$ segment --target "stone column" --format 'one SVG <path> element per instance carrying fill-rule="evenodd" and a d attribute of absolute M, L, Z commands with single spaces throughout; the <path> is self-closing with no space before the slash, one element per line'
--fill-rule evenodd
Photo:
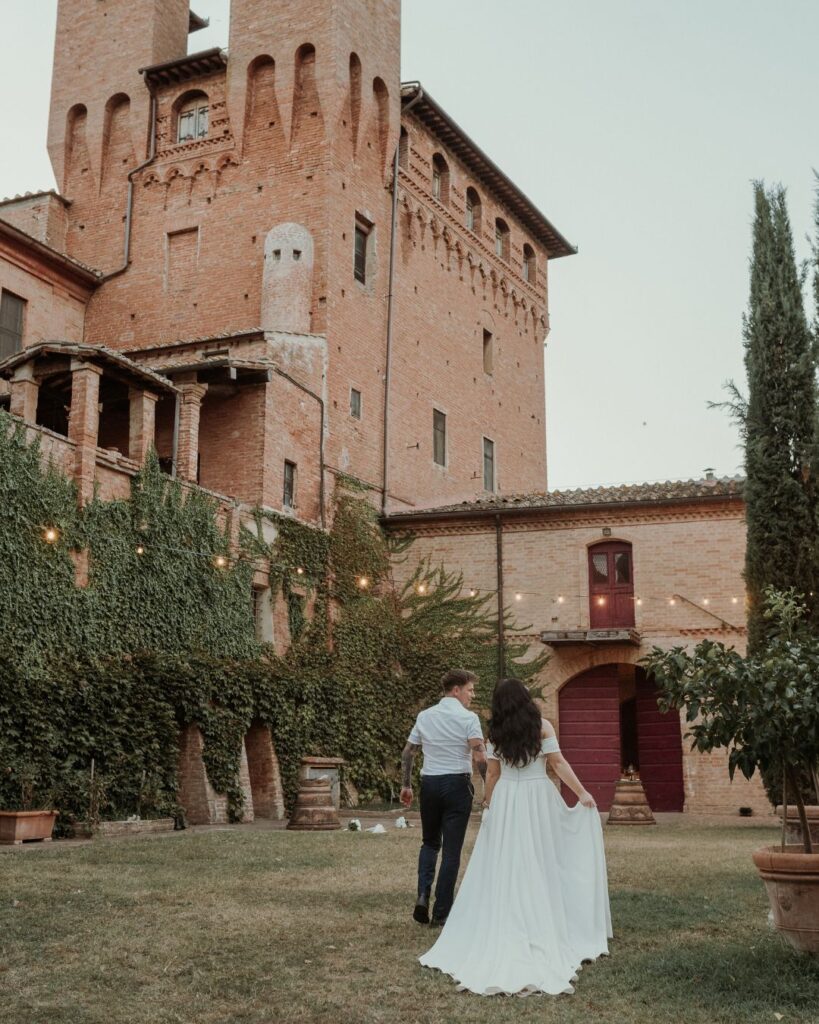
<path fill-rule="evenodd" d="M 155 418 L 156 406 L 159 396 L 143 389 L 131 388 L 129 392 L 130 409 L 129 422 L 129 444 L 128 455 L 130 459 L 140 464 L 144 464 L 150 447 L 155 444 Z"/>
<path fill-rule="evenodd" d="M 177 477 L 192 482 L 197 482 L 197 475 L 199 448 L 199 426 L 202 400 L 207 391 L 207 384 L 191 383 L 180 383 L 179 388 L 179 399 L 180 403 L 177 454 Z"/>
<path fill-rule="evenodd" d="M 39 390 L 39 384 L 35 381 L 33 364 L 29 362 L 17 368 L 10 383 L 10 410 L 11 414 L 19 417 L 28 423 L 35 424 Z"/>
<path fill-rule="evenodd" d="M 76 445 L 74 471 L 80 505 L 86 504 L 93 498 L 97 452 L 99 420 L 99 387 L 102 368 L 85 361 L 73 359 L 71 363 L 72 386 L 68 433 L 69 439 Z"/>

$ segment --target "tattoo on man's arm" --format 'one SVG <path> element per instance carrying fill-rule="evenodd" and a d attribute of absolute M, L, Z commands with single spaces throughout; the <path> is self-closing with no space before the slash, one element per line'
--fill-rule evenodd
<path fill-rule="evenodd" d="M 486 748 L 483 742 L 472 747 L 474 753 L 482 754 L 483 756 L 477 763 L 477 769 L 483 781 L 485 782 L 487 770 Z"/>
<path fill-rule="evenodd" d="M 415 755 L 419 748 L 417 744 L 407 743 L 402 753 L 402 788 L 411 788 L 412 782 L 412 772 Z"/>

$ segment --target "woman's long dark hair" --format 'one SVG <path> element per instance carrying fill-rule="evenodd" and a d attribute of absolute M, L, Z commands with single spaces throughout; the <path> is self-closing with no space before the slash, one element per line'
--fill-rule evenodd
<path fill-rule="evenodd" d="M 522 767 L 534 760 L 540 752 L 542 741 L 542 722 L 540 713 L 525 685 L 518 678 L 506 678 L 497 685 L 493 695 L 488 735 L 495 751 L 509 764 Z"/>

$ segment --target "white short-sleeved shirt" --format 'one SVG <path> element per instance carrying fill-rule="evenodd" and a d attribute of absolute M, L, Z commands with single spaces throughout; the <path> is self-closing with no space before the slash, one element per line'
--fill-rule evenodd
<path fill-rule="evenodd" d="M 422 747 L 423 757 L 422 775 L 472 774 L 472 760 L 469 740 L 484 739 L 478 715 L 468 710 L 455 697 L 444 697 L 435 705 L 420 712 L 409 736 L 409 742 Z"/>

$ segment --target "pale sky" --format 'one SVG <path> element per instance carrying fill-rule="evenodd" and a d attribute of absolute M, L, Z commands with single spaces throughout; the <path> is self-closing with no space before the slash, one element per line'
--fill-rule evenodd
<path fill-rule="evenodd" d="M 404 0 L 402 79 L 418 80 L 580 251 L 553 264 L 550 275 L 552 329 L 546 355 L 549 487 L 558 488 L 701 476 L 705 466 L 729 476 L 742 469 L 737 433 L 724 412 L 707 410 L 707 400 L 719 400 L 727 377 L 743 382 L 741 323 L 746 301 L 754 177 L 787 186 L 798 257 L 807 259 L 813 218 L 813 167 L 819 168 L 816 116 L 819 105 L 819 4 L 812 0 L 432 0 Z M 5 142 L 0 163 L 0 197 L 54 186 L 45 144 L 56 0 L 0 0 L 0 37 L 6 43 L 0 69 L 0 103 Z M 228 43 L 228 0 L 193 0 L 193 9 L 211 19 L 211 27 L 190 37 L 192 51 Z"/>

